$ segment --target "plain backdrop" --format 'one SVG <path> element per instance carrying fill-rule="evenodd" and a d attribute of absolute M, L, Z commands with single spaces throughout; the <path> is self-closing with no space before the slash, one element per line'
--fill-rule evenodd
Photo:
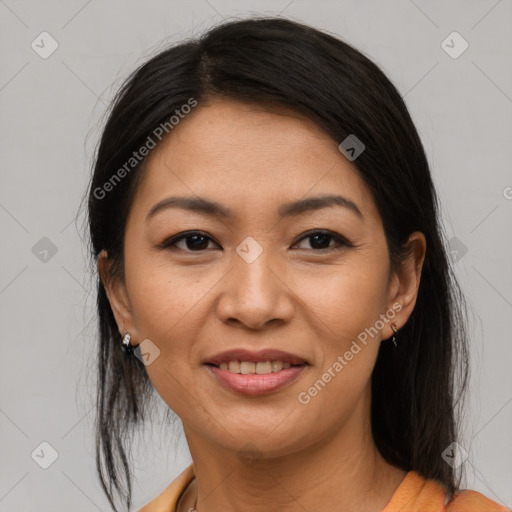
<path fill-rule="evenodd" d="M 479 491 L 499 502 L 512 507 L 512 388 L 510 323 L 512 316 L 512 129 L 512 0 L 445 1 L 375 0 L 317 1 L 295 0 L 266 1 L 228 0 L 154 1 L 34 1 L 0 0 L 0 236 L 0 325 L 2 353 L 0 360 L 0 511 L 110 511 L 95 473 L 93 434 L 96 333 L 94 282 L 88 271 L 87 251 L 81 236 L 85 215 L 78 208 L 90 174 L 91 160 L 108 103 L 126 75 L 165 45 L 199 34 L 224 19 L 255 14 L 280 14 L 338 35 L 373 59 L 386 73 L 404 97 L 424 143 L 443 208 L 442 215 L 458 276 L 472 309 L 471 332 L 472 374 L 463 445 L 467 453 L 465 486 Z M 184 438 L 159 425 L 150 425 L 134 448 L 135 463 L 134 511 L 159 493 L 192 461 Z"/>

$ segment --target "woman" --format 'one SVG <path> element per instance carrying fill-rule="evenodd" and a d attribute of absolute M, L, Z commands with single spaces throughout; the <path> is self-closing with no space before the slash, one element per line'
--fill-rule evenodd
<path fill-rule="evenodd" d="M 93 255 L 99 274 L 97 303 L 100 329 L 97 434 L 97 467 L 103 487 L 115 511 L 115 494 L 131 507 L 131 469 L 126 456 L 127 430 L 146 418 L 155 391 L 181 419 L 193 463 L 156 498 L 142 508 L 142 512 L 307 510 L 398 511 L 506 511 L 503 506 L 474 491 L 460 491 L 460 465 L 465 453 L 457 442 L 456 411 L 468 376 L 463 298 L 449 266 L 435 191 L 423 147 L 400 94 L 374 63 L 338 38 L 283 18 L 260 18 L 224 23 L 201 37 L 162 51 L 135 71 L 118 93 L 100 142 L 89 192 L 89 224 Z"/>

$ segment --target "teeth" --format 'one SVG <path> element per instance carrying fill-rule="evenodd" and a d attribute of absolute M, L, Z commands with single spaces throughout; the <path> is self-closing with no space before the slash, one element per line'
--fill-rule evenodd
<path fill-rule="evenodd" d="M 283 367 L 283 362 L 279 361 L 272 361 L 271 365 L 272 367 L 272 372 L 276 372 L 281 370 Z"/>
<path fill-rule="evenodd" d="M 236 360 L 234 361 L 220 363 L 219 368 L 235 373 L 248 374 L 265 374 L 274 373 L 291 367 L 291 363 L 288 362 L 276 361 L 255 362 L 241 361 Z"/>
<path fill-rule="evenodd" d="M 240 362 L 238 361 L 230 361 L 228 367 L 229 371 L 233 372 L 234 373 L 241 373 L 240 368 Z"/>
<path fill-rule="evenodd" d="M 267 361 L 265 362 L 259 362 L 255 364 L 255 372 L 258 374 L 265 374 L 272 373 L 272 366 L 271 361 Z"/>
<path fill-rule="evenodd" d="M 261 363 L 248 362 L 242 361 L 240 364 L 240 370 L 242 374 L 249 374 L 256 373 L 256 367 L 258 363 L 258 365 Z"/>

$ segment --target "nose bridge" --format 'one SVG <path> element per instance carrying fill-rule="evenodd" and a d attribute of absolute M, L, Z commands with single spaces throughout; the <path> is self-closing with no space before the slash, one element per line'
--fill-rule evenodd
<path fill-rule="evenodd" d="M 228 287 L 220 304 L 220 314 L 226 319 L 235 319 L 253 328 L 261 326 L 270 320 L 277 318 L 284 319 L 292 313 L 292 306 L 286 295 L 286 288 L 277 275 L 276 265 L 272 265 L 275 256 L 270 249 L 265 248 L 252 237 L 247 237 L 237 248 L 233 260 L 233 267 L 230 275 Z"/>
<path fill-rule="evenodd" d="M 239 245 L 236 249 L 237 256 L 234 259 L 234 278 L 236 279 L 241 297 L 249 294 L 251 299 L 255 303 L 262 301 L 269 301 L 276 292 L 275 287 L 275 275 L 271 263 L 273 256 L 271 250 L 267 247 L 264 248 L 262 244 L 252 237 L 246 237 Z"/>

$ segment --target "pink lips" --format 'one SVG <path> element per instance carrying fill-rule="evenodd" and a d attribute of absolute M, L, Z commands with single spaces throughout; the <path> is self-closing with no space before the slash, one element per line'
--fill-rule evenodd
<path fill-rule="evenodd" d="M 264 349 L 257 351 L 251 351 L 242 347 L 222 352 L 207 358 L 203 362 L 211 373 L 224 388 L 246 395 L 259 395 L 271 393 L 283 388 L 298 378 L 309 365 L 307 361 L 295 354 L 275 349 Z M 250 362 L 278 361 L 287 362 L 294 366 L 279 371 L 266 374 L 247 374 L 235 373 L 219 367 L 220 363 L 228 363 L 236 360 Z"/>
<path fill-rule="evenodd" d="M 207 367 L 223 386 L 227 389 L 246 395 L 258 395 L 267 394 L 279 390 L 295 380 L 307 367 L 304 363 L 303 365 L 295 366 L 272 373 L 264 374 L 240 374 L 231 372 L 226 369 L 222 369 L 215 366 L 209 365 Z"/>
<path fill-rule="evenodd" d="M 275 349 L 264 349 L 257 351 L 251 351 L 243 348 L 239 348 L 222 352 L 203 361 L 205 363 L 219 366 L 221 362 L 227 362 L 236 360 L 252 362 L 255 362 L 271 360 L 278 360 L 284 362 L 288 362 L 293 365 L 300 364 L 307 364 L 307 361 L 295 354 Z"/>

